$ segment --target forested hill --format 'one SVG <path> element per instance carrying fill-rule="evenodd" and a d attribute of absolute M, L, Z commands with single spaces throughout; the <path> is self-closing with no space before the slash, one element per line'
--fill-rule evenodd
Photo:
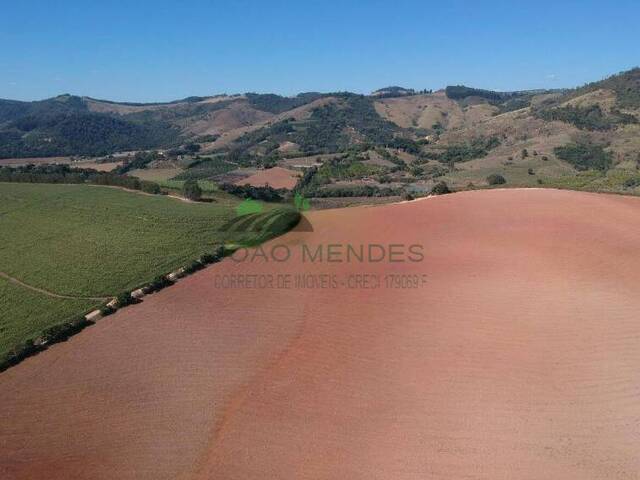
<path fill-rule="evenodd" d="M 152 120 L 138 121 L 122 116 L 90 111 L 86 101 L 79 97 L 64 95 L 52 99 L 34 102 L 19 102 L 0 99 L 0 158 L 21 157 L 41 157 L 65 155 L 82 155 L 93 156 L 104 155 L 119 151 L 155 148 L 179 143 L 180 130 L 166 122 Z"/>
<path fill-rule="evenodd" d="M 587 141 L 624 146 L 620 150 L 625 158 L 632 158 L 635 145 L 631 131 L 623 128 L 640 122 L 640 69 L 637 68 L 575 89 L 501 92 L 456 85 L 437 92 L 392 86 L 377 90 L 370 95 L 307 92 L 292 97 L 253 93 L 188 98 L 164 103 L 129 103 L 66 95 L 35 102 L 0 100 L 0 158 L 64 156 L 102 156 L 121 151 L 167 149 L 189 144 L 200 144 L 203 151 L 224 154 L 243 164 L 274 164 L 286 156 L 338 153 L 354 149 L 363 150 L 374 147 L 395 148 L 422 159 L 432 157 L 449 158 L 449 153 L 443 154 L 436 147 L 464 150 L 466 159 L 474 150 L 473 145 L 485 145 L 490 140 L 504 142 L 516 127 L 508 113 L 519 112 L 516 138 L 519 143 L 543 134 L 547 126 L 563 123 L 583 132 L 607 132 L 607 137 L 591 135 Z M 577 138 L 574 129 L 567 133 Z"/>

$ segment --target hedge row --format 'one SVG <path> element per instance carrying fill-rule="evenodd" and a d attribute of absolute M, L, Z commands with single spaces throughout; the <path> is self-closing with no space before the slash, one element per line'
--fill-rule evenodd
<path fill-rule="evenodd" d="M 0 182 L 27 183 L 81 184 L 88 184 L 110 186 L 116 186 L 152 194 L 161 194 L 160 186 L 156 183 L 137 179 L 138 178 L 106 172 L 101 172 L 91 169 L 72 168 L 68 165 L 27 165 L 18 167 L 0 167 Z"/>
<path fill-rule="evenodd" d="M 23 360 L 40 352 L 46 349 L 53 344 L 65 341 L 72 336 L 78 333 L 87 327 L 94 324 L 94 322 L 87 320 L 82 315 L 70 321 L 47 328 L 37 338 L 27 340 L 22 344 L 17 346 L 10 352 L 0 359 L 0 372 L 4 371 L 9 368 L 19 363 Z"/>

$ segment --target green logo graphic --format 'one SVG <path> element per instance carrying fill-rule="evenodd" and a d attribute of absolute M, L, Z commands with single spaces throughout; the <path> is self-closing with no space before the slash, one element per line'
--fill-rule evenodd
<path fill-rule="evenodd" d="M 236 216 L 242 216 L 252 214 L 257 214 L 262 213 L 264 209 L 263 205 L 255 200 L 251 199 L 246 199 L 236 207 Z"/>
<path fill-rule="evenodd" d="M 296 193 L 294 198 L 294 202 L 295 206 L 298 211 L 303 212 L 309 210 L 310 208 L 309 200 L 299 193 Z"/>

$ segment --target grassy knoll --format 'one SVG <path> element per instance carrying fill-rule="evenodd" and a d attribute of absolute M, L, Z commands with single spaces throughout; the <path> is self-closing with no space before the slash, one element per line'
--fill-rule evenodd
<path fill-rule="evenodd" d="M 179 268 L 206 253 L 212 253 L 221 243 L 254 244 L 284 232 L 298 220 L 298 214 L 292 209 L 266 206 L 264 217 L 285 219 L 278 222 L 261 221 L 266 228 L 250 228 L 230 231 L 227 227 L 235 217 L 239 199 L 222 193 L 211 203 L 189 203 L 163 196 L 130 192 L 115 188 L 81 185 L 0 183 L 0 271 L 30 286 L 56 294 L 74 297 L 109 297 L 149 282 L 157 276 Z M 95 300 L 55 298 L 0 278 L 0 357 L 19 342 L 36 337 L 43 329 L 63 322 L 86 311 L 100 302 Z"/>
<path fill-rule="evenodd" d="M 0 312 L 0 360 L 17 345 L 34 338 L 34 334 L 89 310 L 96 305 L 96 301 L 52 298 L 41 293 L 35 292 L 15 284 L 0 277 L 0 304 L 2 308 Z"/>

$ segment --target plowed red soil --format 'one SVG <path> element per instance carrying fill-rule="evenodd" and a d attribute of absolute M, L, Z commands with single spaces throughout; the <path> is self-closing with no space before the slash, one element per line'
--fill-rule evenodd
<path fill-rule="evenodd" d="M 243 185 L 247 184 L 258 187 L 270 186 L 276 189 L 293 189 L 295 186 L 300 175 L 299 172 L 278 167 L 274 167 L 268 169 L 262 170 L 253 175 L 236 182 L 237 185 Z"/>
<path fill-rule="evenodd" d="M 395 205 L 309 213 L 314 232 L 293 232 L 275 242 L 289 245 L 294 253 L 288 262 L 224 262 L 194 275 L 0 375 L 0 478 L 101 479 L 380 479 L 605 480 L 638 479 L 640 459 L 640 199 L 550 190 L 498 190 L 455 194 Z M 420 243 L 424 245 L 424 262 L 301 263 L 300 245 Z M 305 273 L 335 274 L 344 287 L 307 289 L 216 288 L 216 280 L 222 275 Z M 426 274 L 427 284 L 416 288 L 348 289 L 351 274 Z"/>

